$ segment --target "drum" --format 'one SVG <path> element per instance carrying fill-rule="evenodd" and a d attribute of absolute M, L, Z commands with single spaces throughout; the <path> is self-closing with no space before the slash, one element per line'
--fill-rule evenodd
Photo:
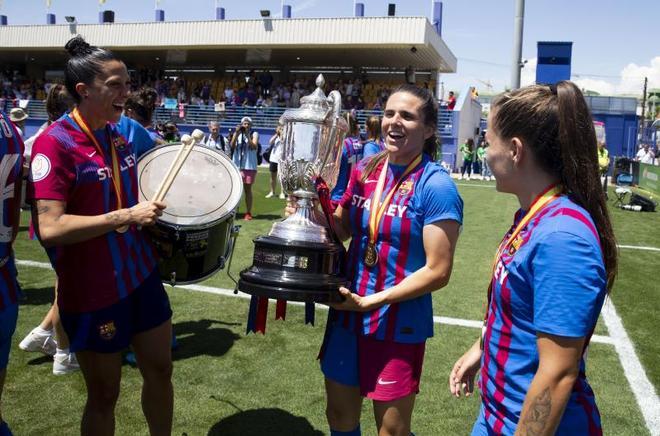
<path fill-rule="evenodd" d="M 164 200 L 167 207 L 155 225 L 146 228 L 160 255 L 159 270 L 162 280 L 173 284 L 187 284 L 204 280 L 223 267 L 230 257 L 238 230 L 233 224 L 243 187 L 240 172 L 227 155 L 196 144 L 178 174 Z M 165 175 L 180 148 L 181 144 L 169 144 L 151 150 L 142 156 L 138 163 L 139 202 L 153 198 Z"/>

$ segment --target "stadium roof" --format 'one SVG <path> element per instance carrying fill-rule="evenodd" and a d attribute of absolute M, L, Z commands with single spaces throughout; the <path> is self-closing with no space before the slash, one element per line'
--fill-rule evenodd
<path fill-rule="evenodd" d="M 456 72 L 456 58 L 425 17 L 361 17 L 354 18 L 273 19 L 134 23 L 9 26 L 0 26 L 0 62 L 5 64 L 34 62 L 39 65 L 62 68 L 64 57 L 63 47 L 67 40 L 77 33 L 83 35 L 91 44 L 112 49 L 129 64 L 165 68 L 191 66 L 223 68 L 229 66 L 285 66 L 289 68 L 326 67 L 405 68 L 410 65 L 418 70 L 436 70 L 440 72 Z"/>

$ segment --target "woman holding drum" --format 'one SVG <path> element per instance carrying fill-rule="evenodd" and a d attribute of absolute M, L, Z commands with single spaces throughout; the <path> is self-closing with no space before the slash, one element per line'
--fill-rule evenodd
<path fill-rule="evenodd" d="M 579 89 L 571 82 L 563 81 L 554 86 L 532 86 L 505 93 L 493 101 L 489 118 L 487 160 L 495 177 L 497 190 L 517 195 L 521 208 L 515 213 L 513 225 L 502 241 L 494 259 L 492 277 L 488 292 L 488 304 L 482 337 L 456 362 L 449 377 L 450 392 L 456 396 L 472 394 L 475 375 L 480 369 L 481 411 L 472 431 L 474 435 L 499 434 L 603 434 L 593 392 L 586 378 L 584 355 L 608 290 L 612 287 L 617 267 L 617 249 L 598 172 L 596 137 L 589 109 Z"/>
<path fill-rule="evenodd" d="M 142 406 L 151 434 L 171 434 L 173 395 L 171 380 L 171 309 L 156 268 L 156 253 L 138 227 L 152 225 L 165 207 L 164 203 L 149 201 L 138 203 L 135 153 L 132 144 L 119 134 L 114 123 L 119 122 L 130 84 L 126 66 L 112 52 L 88 45 L 81 36 L 76 36 L 65 45 L 70 57 L 65 69 L 65 84 L 76 105 L 73 111 L 48 127 L 35 143 L 32 156 L 30 197 L 37 203 L 33 209 L 41 242 L 48 250 L 59 278 L 58 301 L 62 322 L 71 343 L 71 350 L 76 353 L 87 387 L 87 399 L 81 425 L 81 434 L 105 435 L 114 433 L 114 410 L 119 392 L 122 362 L 121 353 L 129 345 L 133 346 L 143 379 Z"/>
<path fill-rule="evenodd" d="M 435 163 L 437 106 L 430 92 L 412 85 L 402 85 L 393 92 L 387 102 L 382 123 L 385 142 L 383 151 L 358 163 L 334 216 L 341 240 L 351 239 L 346 262 L 350 289 L 340 288 L 345 302 L 333 306 L 328 319 L 328 328 L 321 355 L 321 368 L 324 374 L 327 399 L 327 416 L 332 435 L 359 435 L 362 397 L 371 398 L 379 434 L 409 435 L 415 398 L 418 393 L 426 339 L 433 335 L 432 304 L 431 293 L 447 284 L 451 272 L 454 252 L 462 219 L 463 203 L 448 173 Z"/>

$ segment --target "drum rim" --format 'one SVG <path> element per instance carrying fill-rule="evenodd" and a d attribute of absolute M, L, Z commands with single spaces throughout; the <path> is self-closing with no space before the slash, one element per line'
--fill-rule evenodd
<path fill-rule="evenodd" d="M 172 227 L 183 228 L 194 230 L 195 229 L 202 230 L 216 225 L 220 222 L 225 221 L 229 215 L 236 216 L 238 211 L 243 194 L 244 187 L 240 170 L 233 161 L 231 157 L 220 151 L 209 148 L 202 145 L 198 145 L 193 149 L 205 153 L 209 153 L 212 155 L 218 155 L 232 166 L 235 171 L 235 175 L 238 175 L 236 186 L 240 193 L 237 198 L 236 203 L 233 208 L 228 208 L 227 212 L 216 219 L 207 223 L 201 224 L 176 224 L 165 221 L 158 218 L 158 222 Z M 175 142 L 153 147 L 142 155 L 137 161 L 138 175 L 138 181 L 137 185 L 138 191 L 138 200 L 142 199 L 147 200 L 142 191 L 139 176 L 141 175 L 140 168 L 140 163 L 149 156 L 156 153 L 161 152 L 166 148 L 173 146 L 181 146 L 182 142 Z"/>

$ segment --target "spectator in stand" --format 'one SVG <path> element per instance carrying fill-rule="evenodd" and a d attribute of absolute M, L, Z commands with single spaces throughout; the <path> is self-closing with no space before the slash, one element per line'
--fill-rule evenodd
<path fill-rule="evenodd" d="M 9 115 L 10 119 L 14 124 L 22 140 L 23 136 L 24 138 L 25 121 L 29 116 L 25 110 L 19 107 L 11 109 Z"/>
<path fill-rule="evenodd" d="M 224 97 L 227 104 L 233 104 L 234 90 L 230 84 L 228 83 L 225 88 L 224 93 Z"/>
<path fill-rule="evenodd" d="M 363 149 L 363 159 L 380 152 L 384 149 L 381 134 L 381 120 L 379 116 L 370 116 L 365 123 L 365 130 L 367 134 L 367 139 Z"/>
<path fill-rule="evenodd" d="M 463 157 L 463 165 L 461 169 L 461 175 L 459 176 L 459 180 L 462 180 L 466 172 L 467 172 L 466 180 L 470 180 L 471 176 L 472 169 L 472 165 L 474 158 L 474 141 L 472 138 L 468 138 L 465 143 L 460 146 L 460 151 Z"/>
<path fill-rule="evenodd" d="M 278 166 L 281 155 L 283 145 L 282 136 L 282 126 L 278 125 L 275 133 L 271 138 L 269 142 L 269 157 L 270 183 L 270 192 L 264 198 L 272 198 L 275 194 L 278 178 Z M 285 195 L 281 187 L 279 197 L 281 199 L 285 199 Z"/>
<path fill-rule="evenodd" d="M 453 91 L 450 91 L 448 96 L 447 103 L 447 109 L 450 110 L 454 110 L 454 108 L 456 104 L 456 98 Z"/>

